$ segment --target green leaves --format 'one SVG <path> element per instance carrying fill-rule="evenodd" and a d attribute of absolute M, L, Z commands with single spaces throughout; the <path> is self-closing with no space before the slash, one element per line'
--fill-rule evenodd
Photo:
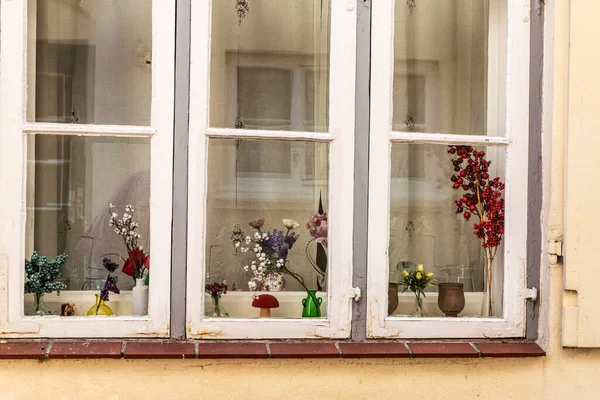
<path fill-rule="evenodd" d="M 432 278 L 433 274 L 425 272 L 420 264 L 418 269 L 413 271 L 403 270 L 401 280 L 399 284 L 404 286 L 402 293 L 408 290 L 410 290 L 416 294 L 418 293 L 424 297 L 425 295 L 424 288 L 435 285 L 435 280 Z"/>
<path fill-rule="evenodd" d="M 25 260 L 25 269 L 27 280 L 24 286 L 25 293 L 35 293 L 39 294 L 46 293 L 51 293 L 55 291 L 60 295 L 60 290 L 66 289 L 66 284 L 54 281 L 62 276 L 61 269 L 62 265 L 67 261 L 67 254 L 62 254 L 57 256 L 50 262 L 47 261 L 47 257 L 39 255 L 35 250 L 30 260 Z"/>

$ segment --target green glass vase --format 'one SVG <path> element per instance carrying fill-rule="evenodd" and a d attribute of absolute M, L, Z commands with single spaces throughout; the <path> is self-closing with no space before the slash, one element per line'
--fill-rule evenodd
<path fill-rule="evenodd" d="M 99 294 L 96 294 L 96 301 L 94 305 L 88 310 L 87 315 L 90 316 L 109 316 L 113 315 L 111 308 L 105 304 L 104 300 L 102 300 Z"/>
<path fill-rule="evenodd" d="M 306 298 L 302 300 L 303 309 L 302 313 L 302 317 L 311 318 L 316 318 L 321 317 L 321 312 L 320 307 L 322 303 L 322 298 L 316 296 L 316 290 L 309 290 Z"/>

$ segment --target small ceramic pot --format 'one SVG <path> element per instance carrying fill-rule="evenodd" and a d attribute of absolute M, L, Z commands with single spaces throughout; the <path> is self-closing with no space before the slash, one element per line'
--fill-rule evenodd
<path fill-rule="evenodd" d="M 395 311 L 399 304 L 398 293 L 399 292 L 398 287 L 399 287 L 398 283 L 389 283 L 388 290 L 388 315 L 392 315 L 394 311 Z"/>
<path fill-rule="evenodd" d="M 456 317 L 464 309 L 465 303 L 464 291 L 462 283 L 439 283 L 438 286 L 439 291 L 438 296 L 438 305 L 441 311 L 448 317 Z"/>

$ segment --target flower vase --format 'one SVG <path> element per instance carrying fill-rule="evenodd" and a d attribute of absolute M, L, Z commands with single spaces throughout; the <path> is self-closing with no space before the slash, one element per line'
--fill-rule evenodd
<path fill-rule="evenodd" d="M 426 315 L 423 308 L 423 304 L 422 299 L 420 295 L 416 294 L 415 297 L 415 309 L 410 315 L 410 316 L 415 317 L 426 317 Z"/>
<path fill-rule="evenodd" d="M 309 318 L 316 318 L 321 317 L 321 312 L 320 307 L 322 303 L 322 298 L 316 296 L 316 290 L 308 290 L 306 299 L 302 299 L 303 310 L 302 311 L 302 317 Z"/>
<path fill-rule="evenodd" d="M 99 294 L 94 295 L 96 296 L 95 304 L 88 310 L 87 315 L 90 316 L 109 316 L 113 315 L 112 311 L 109 306 L 106 305 L 104 301 Z"/>
<path fill-rule="evenodd" d="M 399 292 L 399 287 L 398 283 L 389 283 L 388 288 L 388 315 L 392 315 L 397 308 L 399 304 L 399 300 L 398 296 Z"/>
<path fill-rule="evenodd" d="M 51 315 L 51 311 L 49 307 L 44 303 L 44 294 L 42 293 L 35 293 L 34 296 L 34 311 L 33 315 L 41 316 L 50 315 Z"/>
<path fill-rule="evenodd" d="M 262 280 L 259 284 L 258 291 L 264 291 L 277 292 L 286 290 L 286 281 L 283 273 L 278 271 L 269 271 Z"/>
<path fill-rule="evenodd" d="M 492 290 L 492 270 L 493 258 L 486 257 L 486 265 L 484 273 L 484 288 L 482 300 L 481 317 L 487 318 L 494 317 L 494 308 Z"/>
<path fill-rule="evenodd" d="M 228 314 L 220 303 L 220 296 L 216 297 L 211 297 L 211 305 L 206 308 L 205 315 L 206 317 L 215 318 L 229 317 L 229 314 Z"/>
<path fill-rule="evenodd" d="M 148 298 L 149 288 L 145 283 L 145 279 L 136 279 L 136 285 L 132 289 L 132 315 L 144 316 L 148 314 Z"/>

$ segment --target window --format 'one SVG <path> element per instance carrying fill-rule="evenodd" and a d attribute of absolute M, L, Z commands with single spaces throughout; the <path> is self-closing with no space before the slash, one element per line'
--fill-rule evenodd
<path fill-rule="evenodd" d="M 528 94 L 528 29 L 517 6 L 506 0 L 438 2 L 407 2 L 390 0 L 373 3 L 372 54 L 369 217 L 368 337 L 441 338 L 524 336 L 525 231 L 519 221 L 525 221 L 526 210 L 528 119 L 526 115 Z M 415 273 L 418 264 L 423 264 L 424 273 L 432 273 L 439 283 L 459 283 L 464 291 L 465 305 L 456 318 L 445 316 L 438 304 L 442 286 L 424 288 L 421 311 L 416 309 L 415 296 L 410 290 L 399 295 L 397 282 L 403 282 L 402 274 Z M 472 234 L 479 215 L 489 218 L 487 203 L 479 197 L 496 176 L 507 188 L 502 192 L 497 184 L 492 188 L 506 200 L 500 217 L 504 219 L 502 241 L 496 246 L 487 239 L 495 234 L 487 229 L 483 240 Z M 470 167 L 475 179 L 469 181 Z M 482 306 L 490 298 L 491 306 Z M 492 244 L 486 250 L 483 243 Z"/>
<path fill-rule="evenodd" d="M 351 265 L 353 173 L 354 87 L 355 37 L 356 15 L 333 1 L 294 1 L 282 3 L 269 1 L 237 2 L 239 14 L 229 3 L 213 2 L 211 10 L 203 3 L 193 3 L 192 46 L 191 106 L 190 133 L 190 204 L 206 205 L 190 209 L 188 259 L 197 261 L 188 267 L 188 332 L 195 338 L 293 338 L 348 337 L 350 329 L 350 283 Z M 305 225 L 319 210 L 319 204 L 328 216 L 327 259 L 321 275 L 307 260 L 307 250 L 314 258 L 315 246 Z M 259 219 L 265 219 L 259 234 L 294 243 L 288 252 L 275 244 L 255 254 L 257 230 L 248 224 Z M 203 285 L 224 280 L 231 290 L 220 298 L 219 312 L 227 312 L 229 318 L 218 318 L 210 295 L 203 293 Z M 253 300 L 255 282 L 261 298 L 266 289 L 280 289 L 283 279 L 288 290 L 275 293 L 279 307 L 262 311 Z M 313 302 L 321 302 L 319 313 L 303 319 L 302 300 L 311 301 L 305 289 L 314 290 Z M 290 240 L 282 219 L 293 219 L 299 223 Z M 276 263 L 280 261 L 293 273 L 280 276 Z M 265 278 L 257 281 L 263 266 Z M 257 318 L 268 313 L 272 318 Z"/>
<path fill-rule="evenodd" d="M 356 2 L 339 0 L 265 0 L 191 1 L 189 55 L 176 49 L 188 48 L 187 38 L 175 34 L 175 3 L 168 0 L 32 0 L 2 3 L 0 38 L 0 193 L 5 193 L 0 221 L 0 301 L 0 324 L 9 337 L 168 337 L 175 328 L 191 339 L 347 339 L 359 324 L 366 324 L 368 339 L 524 337 L 527 197 L 529 46 L 529 12 L 511 0 L 404 1 L 378 0 L 371 5 L 372 32 L 358 30 Z M 419 297 L 397 285 L 407 273 L 432 274 L 439 286 L 427 286 Z M 442 311 L 443 291 L 452 287 L 464 293 L 465 307 Z M 38 288 L 44 283 L 35 274 L 39 265 L 57 269 L 50 292 Z M 473 226 L 495 209 L 496 243 L 484 249 L 494 231 Z M 367 221 L 368 243 L 359 243 L 358 221 Z M 178 244 L 186 242 L 187 264 L 176 262 Z M 367 295 L 352 287 L 353 276 L 366 280 Z M 505 203 L 493 203 L 484 190 L 491 185 Z M 361 34 L 370 37 L 370 52 L 359 52 Z M 370 123 L 366 148 L 367 133 L 356 129 L 368 113 Z M 181 110 L 189 89 L 189 115 L 175 117 Z M 368 250 L 368 261 L 354 260 L 354 250 Z M 353 320 L 353 313 L 366 302 L 366 317 Z M 356 83 L 370 80 L 370 94 L 362 94 Z M 187 156 L 187 176 L 176 171 Z M 356 66 L 370 56 L 370 71 Z M 189 84 L 178 77 L 189 65 Z M 369 185 L 354 177 L 369 173 Z M 174 216 L 187 230 L 172 227 Z M 368 192 L 368 207 L 358 207 Z"/>
<path fill-rule="evenodd" d="M 2 253 L 9 255 L 2 265 L 9 270 L 3 285 L 8 288 L 3 304 L 10 304 L 4 322 L 10 334 L 37 337 L 106 337 L 167 336 L 169 319 L 172 153 L 173 133 L 174 5 L 167 1 L 30 1 L 3 4 L 2 37 L 3 66 L 0 81 L 2 97 L 13 101 L 3 102 L 2 123 L 2 192 L 12 194 L 5 197 L 3 219 Z M 153 258 L 147 307 L 136 308 L 134 282 L 124 262 L 133 258 L 129 250 L 139 247 Z M 108 273 L 102 264 L 105 257 L 120 265 L 112 274 L 121 290 L 119 294 L 109 293 L 111 318 L 101 315 L 109 312 L 103 307 L 88 315 L 95 306 L 94 298 L 104 286 Z M 128 245 L 109 223 L 111 212 L 132 214 L 138 236 Z M 53 276 L 54 291 L 44 294 L 43 259 L 36 258 L 35 252 L 49 262 L 54 259 L 60 264 L 60 276 Z M 24 259 L 32 261 L 31 271 L 23 271 Z M 10 39 L 26 35 L 27 42 Z M 66 254 L 66 260 L 60 260 L 60 254 Z"/>

